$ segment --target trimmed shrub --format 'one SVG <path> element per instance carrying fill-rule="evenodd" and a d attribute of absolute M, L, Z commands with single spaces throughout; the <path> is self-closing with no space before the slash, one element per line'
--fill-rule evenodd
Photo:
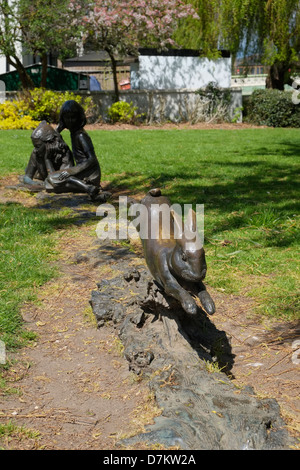
<path fill-rule="evenodd" d="M 300 127 L 300 104 L 297 105 L 292 102 L 292 92 L 282 91 L 274 89 L 264 89 L 262 90 L 255 90 L 247 101 L 246 112 L 247 117 L 246 120 L 250 123 L 272 127 Z"/>
<path fill-rule="evenodd" d="M 119 101 L 112 104 L 108 109 L 108 116 L 110 121 L 114 123 L 119 122 L 124 123 L 131 124 L 137 121 L 143 115 L 135 113 L 138 108 L 133 106 L 132 102 L 128 103 L 124 101 Z"/>

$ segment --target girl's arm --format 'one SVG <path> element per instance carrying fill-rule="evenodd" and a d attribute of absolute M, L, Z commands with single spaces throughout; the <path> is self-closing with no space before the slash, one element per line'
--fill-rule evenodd
<path fill-rule="evenodd" d="M 86 133 L 80 133 L 77 139 L 76 145 L 78 145 L 84 154 L 86 158 L 83 162 L 69 169 L 69 173 L 73 175 L 77 175 L 83 171 L 93 166 L 98 162 L 91 139 Z M 74 148 L 74 154 L 76 151 Z"/>

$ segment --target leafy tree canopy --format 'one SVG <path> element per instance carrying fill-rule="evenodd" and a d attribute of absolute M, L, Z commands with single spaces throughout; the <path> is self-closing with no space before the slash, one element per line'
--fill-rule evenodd
<path fill-rule="evenodd" d="M 193 8 L 182 0 L 129 0 L 125 1 L 115 0 L 94 0 L 91 4 L 87 14 L 83 16 L 81 23 L 84 27 L 85 31 L 85 38 L 93 41 L 96 48 L 104 50 L 109 54 L 111 61 L 114 78 L 116 101 L 119 99 L 118 92 L 118 87 L 116 75 L 116 54 L 123 55 L 134 54 L 138 54 L 138 48 L 144 46 L 153 47 L 157 47 L 162 49 L 175 44 L 173 36 L 180 20 L 189 16 L 198 17 Z M 80 9 L 77 0 L 71 0 L 74 9 Z"/>
<path fill-rule="evenodd" d="M 46 2 L 43 0 L 0 0 L 0 54 L 6 56 L 8 62 L 18 70 L 23 88 L 28 88 L 33 87 L 32 81 L 28 75 L 20 59 L 20 52 L 25 51 L 41 57 L 43 66 L 42 81 L 41 86 L 45 86 L 47 67 L 47 54 L 55 52 L 57 56 L 63 58 L 72 52 L 74 53 L 76 44 L 80 37 L 80 29 L 76 21 L 78 10 L 70 9 L 70 4 L 69 0 L 50 0 Z M 79 6 L 84 6 L 88 0 L 78 0 Z"/>
<path fill-rule="evenodd" d="M 222 48 L 229 49 L 234 57 L 239 53 L 245 57 L 255 54 L 259 55 L 263 64 L 270 66 L 269 87 L 283 88 L 284 82 L 288 81 L 288 72 L 299 59 L 300 41 L 300 15 L 299 0 L 190 0 L 198 14 L 198 19 L 190 18 L 183 20 L 175 36 L 182 46 L 200 48 L 205 55 L 217 55 L 217 50 Z"/>
<path fill-rule="evenodd" d="M 59 56 L 63 58 L 75 50 L 76 45 L 80 37 L 80 32 L 75 25 L 74 21 L 76 17 L 75 12 L 69 8 L 69 0 L 50 0 L 46 2 L 43 0 L 19 0 L 18 14 L 22 36 L 24 46 L 32 53 L 42 55 L 50 52 L 56 52 Z"/>

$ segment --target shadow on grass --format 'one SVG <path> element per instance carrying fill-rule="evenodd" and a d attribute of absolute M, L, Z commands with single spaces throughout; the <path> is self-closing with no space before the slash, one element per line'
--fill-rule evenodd
<path fill-rule="evenodd" d="M 273 237 L 269 237 L 268 243 L 280 246 L 286 246 L 294 242 L 294 234 L 290 233 L 283 239 L 275 233 L 276 225 L 280 225 L 289 218 L 299 213 L 299 185 L 295 168 L 291 166 L 274 164 L 267 164 L 263 161 L 225 162 L 220 160 L 211 162 L 204 162 L 209 168 L 209 172 L 197 173 L 193 171 L 179 172 L 175 176 L 166 172 L 154 177 L 133 173 L 128 173 L 120 175 L 111 181 L 111 188 L 126 189 L 132 194 L 145 193 L 151 188 L 160 187 L 163 193 L 169 197 L 172 203 L 189 204 L 204 204 L 205 213 L 209 219 L 213 219 L 207 228 L 210 236 L 223 231 L 237 229 L 249 224 L 274 230 Z M 209 174 L 215 175 L 209 179 Z"/>
<path fill-rule="evenodd" d="M 74 200 L 71 204 L 65 199 L 57 199 L 54 203 L 50 202 L 31 207 L 24 207 L 21 203 L 9 202 L 0 204 L 1 219 L 7 220 L 11 223 L 15 223 L 15 229 L 24 222 L 26 224 L 30 224 L 32 233 L 36 230 L 37 237 L 39 234 L 51 233 L 58 229 L 62 229 L 74 225 L 80 225 L 86 222 L 92 218 L 96 217 L 95 208 L 93 207 L 85 209 L 81 207 L 80 201 L 74 205 Z M 73 209 L 69 211 L 70 207 Z"/>

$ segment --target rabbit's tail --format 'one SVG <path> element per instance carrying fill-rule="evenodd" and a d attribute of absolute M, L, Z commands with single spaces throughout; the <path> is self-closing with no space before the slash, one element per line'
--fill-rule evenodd
<path fill-rule="evenodd" d="M 149 193 L 152 197 L 156 197 L 161 196 L 161 190 L 158 188 L 154 188 L 156 189 L 151 189 L 149 192 Z"/>

